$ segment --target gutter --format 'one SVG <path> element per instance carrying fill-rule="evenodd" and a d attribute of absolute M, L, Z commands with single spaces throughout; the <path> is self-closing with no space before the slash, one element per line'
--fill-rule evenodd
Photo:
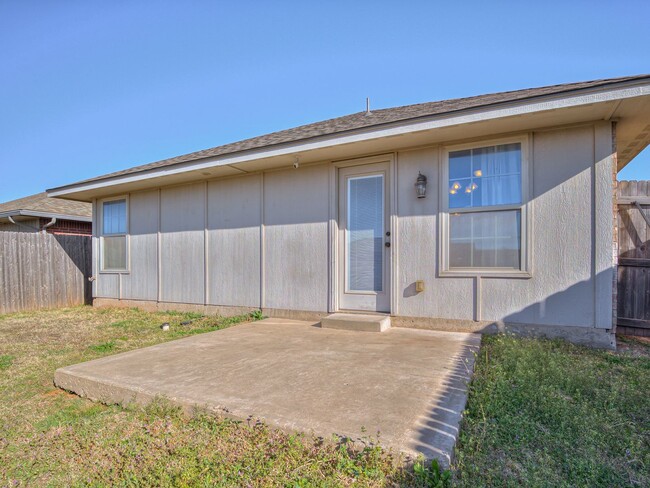
<path fill-rule="evenodd" d="M 87 222 L 92 222 L 92 217 L 64 214 L 48 212 L 43 212 L 27 210 L 16 210 L 12 211 L 0 212 L 0 218 L 8 218 L 20 216 L 35 217 L 39 217 L 52 219 L 69 220 Z M 18 222 L 16 225 L 20 225 Z"/>
<path fill-rule="evenodd" d="M 35 231 L 44 231 L 48 228 L 55 224 L 57 221 L 57 217 L 52 217 L 50 221 L 42 227 L 35 227 L 25 224 L 21 222 L 15 221 L 12 215 L 7 215 L 9 222 L 17 226 L 26 228 Z M 14 214 L 17 216 L 22 214 L 18 214 Z"/>

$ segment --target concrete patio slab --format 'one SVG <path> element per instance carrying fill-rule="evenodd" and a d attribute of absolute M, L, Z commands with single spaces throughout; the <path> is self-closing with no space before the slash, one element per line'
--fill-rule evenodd
<path fill-rule="evenodd" d="M 317 323 L 279 319 L 267 319 L 62 368 L 55 372 L 55 385 L 97 401 L 122 404 L 133 402 L 143 404 L 160 395 L 184 407 L 198 406 L 243 420 L 252 416 L 281 429 L 307 432 L 326 437 L 334 434 L 354 438 L 380 435 L 380 445 L 415 456 L 421 454 L 428 458 L 437 458 L 446 465 L 450 461 L 467 395 L 467 388 L 481 336 L 475 334 L 406 329 L 391 329 L 381 334 L 376 334 L 319 328 Z"/>

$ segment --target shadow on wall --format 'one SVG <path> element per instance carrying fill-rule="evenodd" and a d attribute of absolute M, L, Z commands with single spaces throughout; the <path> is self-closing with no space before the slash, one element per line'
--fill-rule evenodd
<path fill-rule="evenodd" d="M 560 338 L 576 344 L 608 349 L 615 349 L 615 339 L 611 333 L 613 317 L 611 315 L 598 319 L 596 314 L 599 304 L 595 294 L 595 280 L 588 279 L 581 281 L 518 310 L 507 314 L 501 319 L 494 319 L 479 331 L 484 333 L 509 332 L 524 336 L 535 337 Z M 610 268 L 596 276 L 609 281 L 613 289 L 614 283 L 613 269 Z M 613 294 L 608 294 L 606 300 L 613 301 Z M 602 327 L 596 327 L 597 321 L 601 322 Z"/>
<path fill-rule="evenodd" d="M 47 234 L 54 238 L 68 257 L 70 262 L 76 268 L 83 278 L 84 294 L 84 304 L 88 305 L 92 304 L 92 283 L 88 280 L 92 275 L 92 241 L 91 236 Z"/>
<path fill-rule="evenodd" d="M 563 326 L 594 327 L 595 323 L 595 309 L 594 280 L 588 279 L 573 284 L 542 299 L 530 304 L 525 307 L 504 316 L 502 320 L 506 323 L 537 324 Z M 487 314 L 484 308 L 483 315 Z"/>

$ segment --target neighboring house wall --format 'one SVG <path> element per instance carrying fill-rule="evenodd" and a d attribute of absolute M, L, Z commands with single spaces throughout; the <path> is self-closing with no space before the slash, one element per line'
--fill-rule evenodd
<path fill-rule="evenodd" d="M 0 231 L 19 232 L 34 232 L 38 231 L 39 227 L 39 218 L 27 220 L 22 220 L 17 224 L 8 223 L 0 224 Z"/>
<path fill-rule="evenodd" d="M 58 219 L 54 225 L 47 227 L 46 231 L 51 234 L 68 235 L 85 235 L 90 236 L 92 233 L 92 226 L 91 222 L 85 222 L 72 220 Z M 5 223 L 0 225 L 0 231 L 23 232 L 37 232 L 43 229 L 52 220 L 48 218 L 33 218 L 35 219 L 23 220 L 18 221 L 18 224 Z"/>
<path fill-rule="evenodd" d="M 57 221 L 45 230 L 49 233 L 63 235 L 86 235 L 90 236 L 92 233 L 92 223 L 74 220 L 57 219 Z M 51 222 L 51 219 L 45 218 L 40 218 L 39 226 L 42 229 Z"/>
<path fill-rule="evenodd" d="M 612 154 L 611 123 L 601 123 L 532 133 L 530 140 L 532 159 L 532 278 L 439 277 L 440 145 L 396 153 L 397 223 L 393 254 L 398 263 L 396 276 L 397 298 L 393 315 L 447 320 L 612 328 L 611 286 L 613 277 Z M 332 182 L 329 163 L 316 165 L 133 193 L 129 195 L 131 273 L 98 273 L 96 268 L 95 297 L 267 309 L 328 313 L 330 298 L 330 214 Z M 429 177 L 427 199 L 416 200 L 413 185 L 419 170 Z M 415 280 L 425 280 L 425 292 L 415 293 Z"/>

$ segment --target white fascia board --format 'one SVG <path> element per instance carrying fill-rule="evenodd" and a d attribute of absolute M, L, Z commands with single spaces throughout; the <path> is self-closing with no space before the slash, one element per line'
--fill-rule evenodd
<path fill-rule="evenodd" d="M 16 210 L 14 211 L 0 212 L 0 218 L 20 216 L 37 217 L 48 218 L 52 219 L 53 218 L 64 220 L 70 220 L 88 222 L 92 222 L 92 217 L 81 216 L 55 213 L 34 211 L 28 210 Z"/>
<path fill-rule="evenodd" d="M 182 173 L 224 166 L 231 166 L 260 159 L 286 155 L 376 139 L 464 124 L 492 120 L 507 117 L 568 108 L 650 95 L 650 83 L 646 81 L 634 84 L 624 84 L 620 87 L 610 87 L 595 89 L 577 94 L 556 94 L 537 99 L 508 102 L 494 106 L 463 110 L 461 112 L 427 116 L 419 120 L 400 121 L 384 126 L 354 130 L 345 133 L 322 136 L 313 139 L 264 148 L 253 149 L 240 152 L 192 161 L 167 167 L 156 168 L 138 173 L 120 175 L 102 180 L 70 185 L 47 190 L 48 196 L 52 197 L 65 196 L 71 193 L 98 189 L 111 186 Z"/>

